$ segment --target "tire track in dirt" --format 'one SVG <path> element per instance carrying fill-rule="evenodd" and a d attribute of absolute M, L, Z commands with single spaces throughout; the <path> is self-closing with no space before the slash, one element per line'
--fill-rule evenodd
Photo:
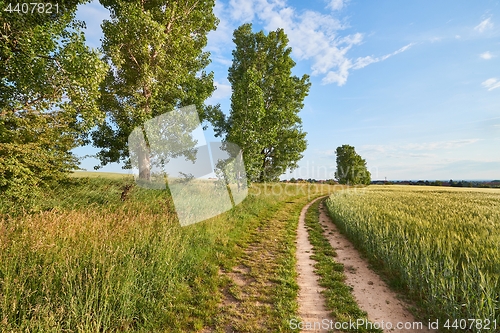
<path fill-rule="evenodd" d="M 297 274 L 298 272 L 297 282 L 299 286 L 298 300 L 299 306 L 299 315 L 303 323 L 309 323 L 320 322 L 325 319 L 331 319 L 329 312 L 325 306 L 325 299 L 321 292 L 325 289 L 318 284 L 319 278 L 314 271 L 314 264 L 317 262 L 310 258 L 313 253 L 312 246 L 308 239 L 308 232 L 305 225 L 305 220 L 306 212 L 313 203 L 326 197 L 320 197 L 308 203 L 301 211 L 297 231 L 297 246 L 296 250 L 297 266 Z M 320 329 L 308 330 L 308 332 L 328 332 L 328 330 Z"/>

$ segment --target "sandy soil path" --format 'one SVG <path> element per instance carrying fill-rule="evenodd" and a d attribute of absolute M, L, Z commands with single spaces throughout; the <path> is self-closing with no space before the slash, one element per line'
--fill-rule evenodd
<path fill-rule="evenodd" d="M 319 323 L 324 319 L 333 319 L 329 316 L 329 312 L 325 306 L 325 301 L 321 292 L 324 288 L 318 285 L 318 277 L 314 272 L 314 267 L 315 261 L 310 258 L 312 251 L 312 246 L 308 239 L 308 233 L 305 224 L 305 215 L 309 207 L 316 201 L 323 198 L 317 198 L 305 206 L 302 210 L 299 218 L 299 222 L 297 232 L 297 248 L 296 252 L 299 292 L 298 298 L 299 308 L 299 314 L 303 324 L 308 323 Z M 320 326 L 315 330 L 308 330 L 308 332 L 327 332 L 327 330 L 322 330 Z"/>
<path fill-rule="evenodd" d="M 413 326 L 416 321 L 413 315 L 407 310 L 408 306 L 404 301 L 400 300 L 394 292 L 390 290 L 384 281 L 375 273 L 370 269 L 367 261 L 360 256 L 358 252 L 350 242 L 340 233 L 327 214 L 326 208 L 322 202 L 320 208 L 320 222 L 325 230 L 324 234 L 328 238 L 330 243 L 337 253 L 336 261 L 344 264 L 346 277 L 346 283 L 352 287 L 354 296 L 360 308 L 368 313 L 368 319 L 374 323 L 385 323 L 385 328 L 389 326 L 387 323 L 391 323 L 392 329 L 385 329 L 384 332 L 417 332 L 421 333 L 432 332 L 437 332 L 427 328 L 425 321 L 420 328 Z M 397 323 L 412 323 L 413 329 L 396 329 Z M 300 280 L 299 282 L 300 288 L 307 288 L 306 286 L 302 287 Z"/>

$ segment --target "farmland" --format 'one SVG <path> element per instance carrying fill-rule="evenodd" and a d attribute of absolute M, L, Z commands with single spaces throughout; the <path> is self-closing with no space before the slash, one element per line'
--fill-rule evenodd
<path fill-rule="evenodd" d="M 451 326 L 455 319 L 478 319 L 491 321 L 490 330 L 494 320 L 500 323 L 500 278 L 500 191 L 491 189 L 418 188 L 411 186 L 379 186 L 333 193 L 327 201 L 327 207 L 334 221 L 351 240 L 391 281 L 396 287 L 406 291 L 423 309 L 428 309 L 425 314 L 428 318 L 439 319 L 442 326 L 448 319 Z M 467 329 L 479 332 L 480 324 L 468 325 Z M 459 327 L 459 331 L 467 330 Z"/>

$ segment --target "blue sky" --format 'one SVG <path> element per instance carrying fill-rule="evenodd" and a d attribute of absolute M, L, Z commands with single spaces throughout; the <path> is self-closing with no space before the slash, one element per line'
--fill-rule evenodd
<path fill-rule="evenodd" d="M 310 74 L 312 85 L 301 114 L 309 146 L 294 173 L 288 173 L 282 178 L 332 178 L 335 170 L 335 148 L 344 144 L 352 145 L 366 161 L 373 179 L 500 179 L 500 1 L 379 1 L 333 0 L 302 1 L 280 0 L 217 0 L 215 11 L 220 21 L 217 31 L 210 32 L 207 50 L 211 52 L 212 62 L 208 69 L 214 72 L 218 89 L 207 103 L 220 103 L 224 112 L 229 112 L 231 90 L 226 74 L 232 60 L 232 31 L 242 23 L 252 22 L 255 30 L 271 31 L 282 27 L 289 38 L 293 57 L 297 64 L 294 70 L 295 75 Z M 77 17 L 87 22 L 86 37 L 90 46 L 99 48 L 101 35 L 100 23 L 110 15 L 96 1 L 80 7 Z M 96 161 L 86 158 L 81 167 L 91 170 Z M 75 152 L 79 155 L 91 154 L 94 150 L 80 147 Z M 122 171 L 116 166 L 108 166 L 102 171 Z"/>

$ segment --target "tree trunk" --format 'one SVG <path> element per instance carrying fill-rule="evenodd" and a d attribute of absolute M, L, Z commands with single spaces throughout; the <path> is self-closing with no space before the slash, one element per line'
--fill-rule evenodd
<path fill-rule="evenodd" d="M 267 156 L 265 148 L 262 151 L 263 156 L 264 154 L 263 159 L 261 169 L 259 177 L 260 182 L 264 182 L 265 181 L 265 177 L 266 161 Z"/>
<path fill-rule="evenodd" d="M 150 157 L 149 150 L 147 146 L 143 147 L 140 147 L 143 149 L 140 149 L 138 158 L 139 170 L 139 179 L 146 180 L 150 181 Z"/>

